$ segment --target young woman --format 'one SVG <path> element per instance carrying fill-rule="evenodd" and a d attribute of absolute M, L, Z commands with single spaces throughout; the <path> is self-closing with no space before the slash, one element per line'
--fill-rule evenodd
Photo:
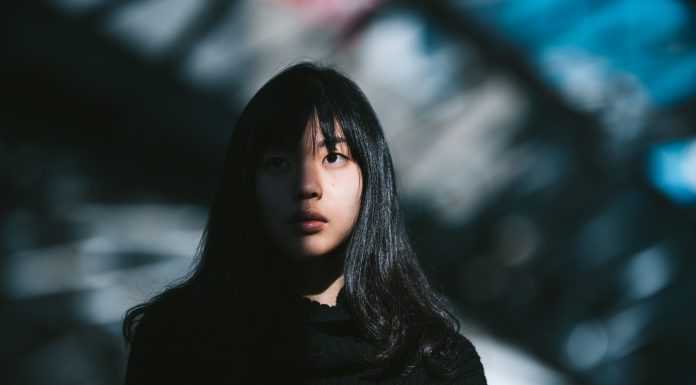
<path fill-rule="evenodd" d="M 385 138 L 375 113 L 357 85 L 336 70 L 304 62 L 285 69 L 263 86 L 243 110 L 230 141 L 220 187 L 211 210 L 192 274 L 147 302 L 127 311 L 123 332 L 130 345 L 126 384 L 178 383 L 301 384 L 486 384 L 482 364 L 471 343 L 458 333 L 459 325 L 430 286 L 411 247 L 400 213 L 394 170 Z"/>

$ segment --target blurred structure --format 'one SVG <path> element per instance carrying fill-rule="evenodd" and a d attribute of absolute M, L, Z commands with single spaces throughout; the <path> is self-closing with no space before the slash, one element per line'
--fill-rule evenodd
<path fill-rule="evenodd" d="M 1 344 L 3 384 L 121 384 L 126 356 L 119 330 L 123 312 L 188 270 L 221 169 L 226 141 L 239 110 L 258 87 L 280 69 L 296 60 L 313 59 L 339 65 L 365 89 L 384 125 L 396 161 L 409 223 L 428 272 L 461 312 L 466 330 L 478 347 L 491 384 L 696 384 L 696 335 L 692 332 L 696 275 L 696 49 L 693 2 L 674 0 L 637 1 L 546 0 L 378 1 L 274 0 L 256 1 L 184 0 L 49 0 L 6 4 L 0 17 L 1 65 L 0 161 L 3 199 L 0 221 L 0 323 L 5 331 Z"/>

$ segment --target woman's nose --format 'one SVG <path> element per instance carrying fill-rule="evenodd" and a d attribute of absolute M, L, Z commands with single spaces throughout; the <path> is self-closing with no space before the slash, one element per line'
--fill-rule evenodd
<path fill-rule="evenodd" d="M 306 199 L 321 198 L 322 194 L 319 172 L 311 162 L 305 162 L 299 167 L 296 185 L 294 193 L 295 199 L 299 200 Z"/>

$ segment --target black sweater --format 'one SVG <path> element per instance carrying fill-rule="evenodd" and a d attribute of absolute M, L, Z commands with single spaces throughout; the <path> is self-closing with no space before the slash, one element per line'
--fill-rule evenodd
<path fill-rule="evenodd" d="M 296 339 L 280 337 L 269 337 L 255 347 L 235 349 L 240 346 L 233 340 L 219 339 L 215 345 L 192 342 L 196 338 L 186 338 L 191 334 L 182 322 L 176 306 L 156 306 L 149 309 L 138 326 L 130 351 L 126 376 L 126 385 L 151 384 L 276 384 L 446 384 L 485 385 L 486 381 L 480 359 L 470 341 L 462 336 L 456 341 L 459 371 L 456 376 L 444 380 L 431 378 L 420 363 L 407 377 L 397 375 L 377 381 L 365 377 L 371 372 L 363 362 L 364 354 L 374 348 L 371 344 L 361 338 L 361 334 L 346 308 L 344 293 L 341 289 L 337 298 L 337 305 L 333 307 L 302 298 L 300 307 L 303 323 L 301 336 Z M 289 345 L 303 345 L 303 350 L 288 350 Z"/>

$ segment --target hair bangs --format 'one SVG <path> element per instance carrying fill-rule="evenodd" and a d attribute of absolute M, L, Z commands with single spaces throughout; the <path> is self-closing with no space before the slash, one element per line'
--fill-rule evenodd
<path fill-rule="evenodd" d="M 346 139 L 348 146 L 352 148 L 350 141 L 341 134 L 342 129 L 339 121 L 344 120 L 339 111 L 334 107 L 336 104 L 318 81 L 311 81 L 299 86 L 295 84 L 285 84 L 282 94 L 278 95 L 272 106 L 257 123 L 254 153 L 259 154 L 268 149 L 294 149 L 308 127 L 311 131 L 311 149 L 316 152 L 317 139 L 320 131 L 322 135 L 324 147 L 333 151 L 341 138 Z"/>
<path fill-rule="evenodd" d="M 297 142 L 302 135 L 313 114 L 313 104 L 307 94 L 306 90 L 298 89 L 286 89 L 269 105 L 268 103 L 265 111 L 254 129 L 255 138 L 254 143 L 255 149 L 254 153 L 259 154 L 264 150 L 274 148 L 292 148 Z"/>

